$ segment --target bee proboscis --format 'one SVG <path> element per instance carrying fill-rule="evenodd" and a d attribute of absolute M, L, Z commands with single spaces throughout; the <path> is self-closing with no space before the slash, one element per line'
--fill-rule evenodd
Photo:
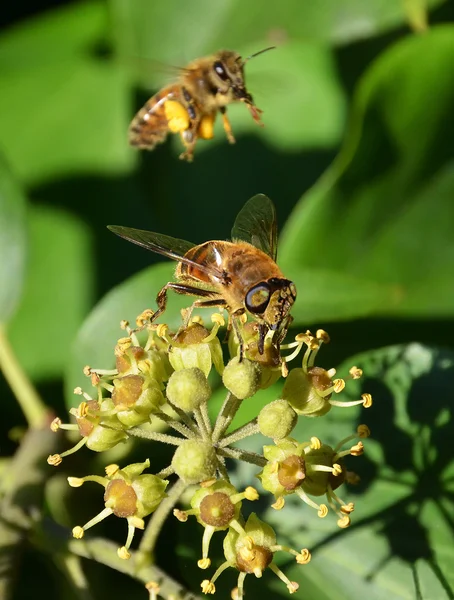
<path fill-rule="evenodd" d="M 246 314 L 259 323 L 259 353 L 263 353 L 265 337 L 269 331 L 278 345 L 285 335 L 291 319 L 290 310 L 296 298 L 296 285 L 286 278 L 276 264 L 277 248 L 277 229 L 275 208 L 271 200 L 261 193 L 248 200 L 237 216 L 232 231 L 232 241 L 208 241 L 199 245 L 153 232 L 118 226 L 109 226 L 110 230 L 121 237 L 138 245 L 178 261 L 175 274 L 176 281 L 167 283 L 157 294 L 158 310 L 153 314 L 152 322 L 166 310 L 167 290 L 171 289 L 180 294 L 197 296 L 188 314 L 196 307 L 218 307 L 226 310 L 240 344 L 240 357 L 243 353 L 243 342 L 241 332 L 241 318 Z"/>
<path fill-rule="evenodd" d="M 179 69 L 180 75 L 176 82 L 163 88 L 148 100 L 132 120 L 129 130 L 129 140 L 131 145 L 144 149 L 152 150 L 157 144 L 165 140 L 169 132 L 180 134 L 185 150 L 179 157 L 192 162 L 195 145 L 198 139 L 209 139 L 213 137 L 214 122 L 218 111 L 222 116 L 223 126 L 229 143 L 235 142 L 226 110 L 227 105 L 236 102 L 245 102 L 254 120 L 261 126 L 260 113 L 245 85 L 244 66 L 248 60 L 275 47 L 269 47 L 244 59 L 237 53 L 229 50 L 222 50 L 210 56 L 196 59 L 184 68 Z"/>

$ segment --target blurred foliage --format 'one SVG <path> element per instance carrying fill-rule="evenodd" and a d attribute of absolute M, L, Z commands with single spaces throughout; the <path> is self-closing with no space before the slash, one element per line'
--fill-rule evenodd
<path fill-rule="evenodd" d="M 296 282 L 299 296 L 294 312 L 296 330 L 322 325 L 334 339 L 322 356 L 330 364 L 360 364 L 368 376 L 361 386 L 374 394 L 375 405 L 365 417 L 373 432 L 360 468 L 363 481 L 360 489 L 351 529 L 337 532 L 333 522 L 312 519 L 295 504 L 281 513 L 266 514 L 293 545 L 313 547 L 313 562 L 301 570 L 287 566 L 289 576 L 302 584 L 295 598 L 340 600 L 362 598 L 454 599 L 453 558 L 452 422 L 449 410 L 452 397 L 454 264 L 454 7 L 448 0 L 286 0 L 281 3 L 195 0 L 188 8 L 177 1 L 115 0 L 59 3 L 41 0 L 28 15 L 17 8 L 0 36 L 0 317 L 20 362 L 39 389 L 48 407 L 62 414 L 74 401 L 71 389 L 83 383 L 82 365 L 111 366 L 119 319 L 130 318 L 153 304 L 156 292 L 172 275 L 173 265 L 153 265 L 160 259 L 114 237 L 104 227 L 111 222 L 154 230 L 195 241 L 228 237 L 234 217 L 247 198 L 261 191 L 274 199 L 283 229 L 278 258 L 284 272 Z M 198 144 L 193 165 L 178 162 L 179 139 L 171 139 L 151 153 L 138 153 L 127 147 L 127 124 L 145 99 L 170 80 L 160 65 L 178 65 L 226 46 L 246 55 L 273 44 L 278 48 L 246 64 L 247 83 L 263 113 L 264 129 L 258 128 L 242 105 L 229 110 L 237 144 L 229 146 L 218 123 L 214 140 Z M 95 513 L 99 497 L 87 495 L 81 506 L 61 487 L 63 467 L 56 478 L 49 466 L 33 482 L 54 492 L 45 512 L 59 523 L 43 529 L 23 554 L 20 572 L 30 575 L 0 583 L 0 597 L 28 598 L 31 577 L 52 597 L 82 597 L 70 587 L 69 567 L 51 552 L 58 547 L 64 557 L 67 528 Z M 200 574 L 192 567 L 199 550 L 197 525 L 166 524 L 156 563 L 178 581 L 198 593 Z M 83 564 L 95 598 L 124 593 L 131 598 L 145 598 L 145 590 L 132 579 L 87 560 Z M 6 456 L 17 450 L 18 428 L 26 426 L 13 395 L 2 379 L 2 448 Z M 324 420 L 312 422 L 328 440 L 336 441 L 364 419 L 354 412 L 334 411 Z M 67 463 L 71 474 L 95 472 L 111 460 L 85 451 Z M 250 593 L 275 598 L 288 597 L 266 577 L 251 583 Z M 182 300 L 173 297 L 165 320 L 176 320 Z M 245 404 L 236 424 L 250 419 L 258 407 Z M 22 541 L 7 528 L 0 537 L 15 545 Z M 37 440 L 36 455 L 46 455 L 49 440 Z M 100 532 L 112 540 L 118 532 L 110 523 Z M 271 388 L 257 402 L 276 398 L 280 390 Z M 33 506 L 43 511 L 43 499 L 33 494 Z M 133 447 L 131 458 L 143 459 L 140 447 Z M 8 482 L 16 492 L 24 482 Z M 238 482 L 246 476 L 238 469 Z"/>

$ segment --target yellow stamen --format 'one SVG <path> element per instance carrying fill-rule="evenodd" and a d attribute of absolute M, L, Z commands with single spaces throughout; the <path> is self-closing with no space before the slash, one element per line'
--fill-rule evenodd
<path fill-rule="evenodd" d="M 250 501 L 254 501 L 259 499 L 259 494 L 257 490 L 251 486 L 249 486 L 245 489 L 244 494 L 245 498 Z"/>
<path fill-rule="evenodd" d="M 204 580 L 201 584 L 202 592 L 205 594 L 214 594 L 216 590 L 214 583 L 208 580 Z"/>
<path fill-rule="evenodd" d="M 280 496 L 272 505 L 271 503 L 271 507 L 276 510 L 280 510 L 284 507 L 285 503 L 285 500 L 283 496 Z"/>
<path fill-rule="evenodd" d="M 68 483 L 70 486 L 75 488 L 77 487 L 81 487 L 84 483 L 85 482 L 83 478 L 73 477 L 68 477 L 67 479 Z"/>
<path fill-rule="evenodd" d="M 180 509 L 174 509 L 173 511 L 173 515 L 181 522 L 185 522 L 188 520 L 188 516 L 187 512 L 179 510 Z"/>
<path fill-rule="evenodd" d="M 131 556 L 131 554 L 128 549 L 124 546 L 120 548 L 118 548 L 117 553 L 118 557 L 123 560 L 129 560 Z"/>
<path fill-rule="evenodd" d="M 81 526 L 77 526 L 72 529 L 72 534 L 75 539 L 82 539 L 84 536 L 84 530 Z"/>
<path fill-rule="evenodd" d="M 150 309 L 145 309 L 141 314 L 136 317 L 136 323 L 137 327 L 141 328 L 148 324 L 151 320 L 154 315 L 154 312 Z"/>
<path fill-rule="evenodd" d="M 360 424 L 357 428 L 357 433 L 360 438 L 365 438 L 369 437 L 371 433 L 370 430 L 367 425 L 363 424 Z"/>
<path fill-rule="evenodd" d="M 306 548 L 301 550 L 296 556 L 296 562 L 301 565 L 309 563 L 311 559 L 311 555 L 310 551 Z"/>
<path fill-rule="evenodd" d="M 318 450 L 320 449 L 322 444 L 321 443 L 320 439 L 314 436 L 312 438 L 311 436 L 311 441 L 310 448 L 313 450 Z"/>
<path fill-rule="evenodd" d="M 322 329 L 318 329 L 316 333 L 316 337 L 321 341 L 326 344 L 330 342 L 330 337 L 327 332 Z"/>
<path fill-rule="evenodd" d="M 371 394 L 367 393 L 365 393 L 361 396 L 363 400 L 363 406 L 366 408 L 368 408 L 372 406 L 372 398 Z"/>
<path fill-rule="evenodd" d="M 350 375 L 351 375 L 352 379 L 358 379 L 362 377 L 363 371 L 359 368 L 355 366 L 352 366 L 349 371 Z"/>
<path fill-rule="evenodd" d="M 110 464 L 105 467 L 105 472 L 108 477 L 113 477 L 120 469 L 119 465 L 115 464 Z"/>
<path fill-rule="evenodd" d="M 335 379 L 333 383 L 335 393 L 339 393 L 344 390 L 346 383 L 345 385 L 345 380 L 341 379 Z"/>
<path fill-rule="evenodd" d="M 337 521 L 337 525 L 341 528 L 347 528 L 350 526 L 351 522 L 351 521 L 348 515 L 345 515 L 345 516 L 341 518 Z"/>
<path fill-rule="evenodd" d="M 197 563 L 198 567 L 202 569 L 206 569 L 210 567 L 211 564 L 211 560 L 208 558 L 201 558 Z"/>
<path fill-rule="evenodd" d="M 56 417 L 51 423 L 50 427 L 51 431 L 56 432 L 58 431 L 62 424 L 62 422 L 60 418 Z"/>
<path fill-rule="evenodd" d="M 363 454 L 364 452 L 364 446 L 362 442 L 360 441 L 355 445 L 350 448 L 350 454 L 353 456 L 359 456 Z"/>

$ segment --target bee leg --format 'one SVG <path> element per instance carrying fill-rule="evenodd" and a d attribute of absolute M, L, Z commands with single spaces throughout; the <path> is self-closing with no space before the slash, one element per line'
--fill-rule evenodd
<path fill-rule="evenodd" d="M 181 138 L 184 145 L 186 149 L 179 157 L 181 160 L 185 160 L 192 163 L 193 159 L 194 150 L 197 139 L 195 132 L 191 127 L 181 133 Z"/>
<path fill-rule="evenodd" d="M 225 300 L 219 297 L 220 298 L 213 298 L 209 300 L 198 300 L 194 301 L 187 311 L 184 321 L 183 328 L 186 328 L 189 324 L 194 308 L 201 308 L 220 307 L 225 308 L 226 304 Z M 199 292 L 200 295 L 200 289 Z"/>
<path fill-rule="evenodd" d="M 259 326 L 259 334 L 258 347 L 258 351 L 260 355 L 263 355 L 264 351 L 264 344 L 267 331 L 267 327 L 264 323 L 260 323 Z"/>
<path fill-rule="evenodd" d="M 228 141 L 232 144 L 236 142 L 235 138 L 234 138 L 230 122 L 227 115 L 226 108 L 227 107 L 221 107 L 220 110 L 222 117 L 223 125 Z"/>
<path fill-rule="evenodd" d="M 232 320 L 231 318 L 233 328 L 238 340 L 239 344 L 239 362 L 242 362 L 244 354 L 244 341 L 240 329 L 240 325 L 241 323 L 240 318 L 245 313 L 244 309 L 239 309 L 232 314 Z"/>
<path fill-rule="evenodd" d="M 169 282 L 160 290 L 156 298 L 156 301 L 158 305 L 158 310 L 152 315 L 151 322 L 155 321 L 166 309 L 167 299 L 167 290 L 171 289 L 175 292 L 183 295 L 202 296 L 213 298 L 214 293 L 211 291 L 205 290 L 192 286 L 174 282 Z M 194 305 L 190 307 L 191 313 Z"/>

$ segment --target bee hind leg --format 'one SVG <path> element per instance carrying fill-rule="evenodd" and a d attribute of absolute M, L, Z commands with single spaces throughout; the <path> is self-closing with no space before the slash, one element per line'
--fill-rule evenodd
<path fill-rule="evenodd" d="M 233 134 L 230 122 L 225 107 L 221 107 L 220 111 L 222 116 L 223 127 L 227 137 L 228 141 L 232 144 L 236 142 L 235 138 Z"/>
<path fill-rule="evenodd" d="M 185 151 L 180 154 L 179 158 L 188 162 L 192 162 L 193 160 L 194 150 L 197 139 L 197 137 L 192 129 L 187 129 L 181 133 L 181 139 L 185 147 Z"/>

